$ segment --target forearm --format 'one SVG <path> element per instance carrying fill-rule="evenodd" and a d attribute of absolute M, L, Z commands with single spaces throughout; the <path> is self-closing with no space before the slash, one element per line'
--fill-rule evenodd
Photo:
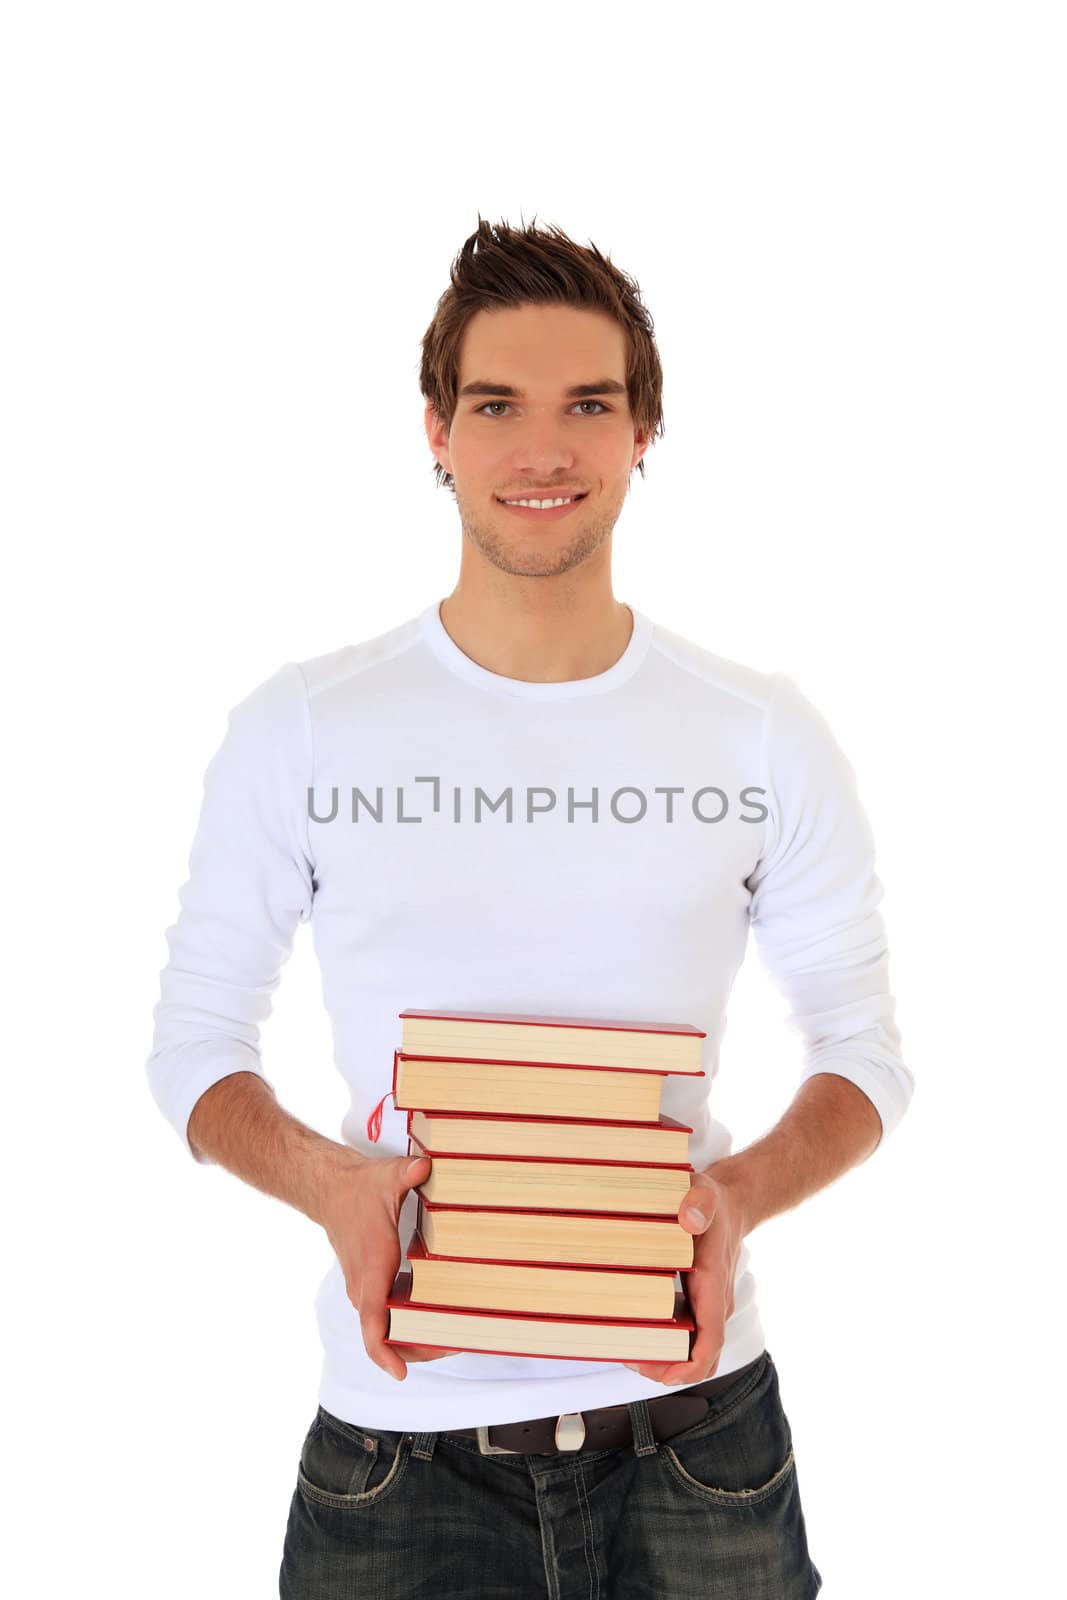
<path fill-rule="evenodd" d="M 747 1233 L 771 1217 L 792 1208 L 867 1158 L 878 1147 L 882 1132 L 880 1115 L 868 1097 L 851 1081 L 833 1073 L 820 1073 L 804 1081 L 783 1117 L 768 1134 L 744 1150 L 712 1164 L 705 1170 L 717 1181 L 728 1185 L 738 1198 Z"/>
<path fill-rule="evenodd" d="M 252 1186 L 294 1207 L 314 1221 L 322 1223 L 324 1202 L 338 1174 L 367 1159 L 346 1146 L 319 1135 L 281 1107 L 268 1083 L 252 1072 L 236 1072 L 216 1082 L 197 1100 L 188 1125 L 189 1139 L 194 1148 Z"/>

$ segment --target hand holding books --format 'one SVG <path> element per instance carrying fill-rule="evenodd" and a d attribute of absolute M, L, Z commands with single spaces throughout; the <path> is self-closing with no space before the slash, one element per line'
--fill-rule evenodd
<path fill-rule="evenodd" d="M 406 1194 L 427 1178 L 431 1164 L 429 1158 L 390 1157 L 356 1159 L 331 1177 L 329 1194 L 323 1209 L 323 1225 L 343 1271 L 348 1297 L 359 1312 L 365 1347 L 370 1358 L 398 1381 L 406 1377 L 406 1361 L 432 1361 L 458 1352 L 437 1346 L 385 1343 L 390 1321 L 386 1303 L 400 1264 L 399 1215 Z"/>
<path fill-rule="evenodd" d="M 686 1282 L 688 1303 L 696 1324 L 696 1334 L 688 1361 L 663 1364 L 623 1362 L 629 1369 L 646 1378 L 663 1384 L 689 1386 L 714 1376 L 725 1338 L 725 1324 L 734 1311 L 734 1284 L 744 1236 L 748 1230 L 736 1192 L 706 1171 L 694 1172 L 692 1184 L 679 1209 L 678 1222 L 694 1236 L 694 1262 Z"/>

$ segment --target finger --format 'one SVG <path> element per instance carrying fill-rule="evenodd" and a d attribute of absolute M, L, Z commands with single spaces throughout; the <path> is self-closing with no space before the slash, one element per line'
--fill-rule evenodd
<path fill-rule="evenodd" d="M 700 1267 L 695 1267 L 686 1277 L 685 1290 L 688 1304 L 695 1326 L 695 1335 L 686 1361 L 667 1364 L 664 1369 L 662 1381 L 668 1384 L 698 1383 L 713 1375 L 713 1363 L 717 1365 L 725 1339 L 724 1306 L 721 1285 L 717 1273 Z"/>
<path fill-rule="evenodd" d="M 630 1369 L 653 1381 L 670 1385 L 699 1383 L 712 1374 L 707 1369 L 714 1356 L 716 1363 L 724 1340 L 721 1312 L 715 1319 L 715 1298 L 711 1291 L 708 1272 L 697 1266 L 686 1277 L 686 1300 L 696 1326 L 696 1333 L 688 1360 L 683 1363 L 622 1363 Z M 716 1343 L 708 1329 L 717 1322 L 720 1332 Z"/>
<path fill-rule="evenodd" d="M 688 1307 L 698 1330 L 700 1326 L 700 1315 L 705 1302 L 704 1283 L 705 1273 L 697 1266 L 686 1276 L 686 1298 Z M 646 1363 L 622 1363 L 629 1369 L 655 1382 L 665 1382 L 667 1373 L 679 1364 L 666 1362 Z M 691 1350 L 690 1361 L 697 1352 L 700 1336 L 699 1332 Z"/>
<path fill-rule="evenodd" d="M 400 1207 L 410 1189 L 425 1181 L 431 1164 L 428 1156 L 409 1158 L 398 1157 L 391 1202 L 387 1202 L 386 1222 L 377 1242 L 367 1246 L 361 1276 L 360 1307 L 361 1330 L 368 1356 L 387 1373 L 401 1382 L 407 1377 L 406 1360 L 397 1352 L 404 1347 L 386 1344 L 390 1318 L 386 1300 L 393 1289 L 400 1262 L 399 1237 L 395 1230 Z"/>
<path fill-rule="evenodd" d="M 406 1165 L 401 1165 L 401 1179 L 405 1188 L 414 1186 L 424 1181 L 431 1163 L 430 1157 L 425 1155 L 411 1157 L 406 1159 Z"/>
<path fill-rule="evenodd" d="M 359 1311 L 362 1335 L 368 1356 L 388 1373 L 401 1381 L 406 1377 L 406 1367 L 402 1358 L 395 1353 L 396 1347 L 385 1344 L 389 1326 L 389 1310 L 385 1303 L 392 1290 L 400 1260 L 399 1240 L 391 1228 L 366 1248 L 361 1278 Z"/>
<path fill-rule="evenodd" d="M 684 1198 L 679 1208 L 678 1215 L 679 1223 L 692 1233 L 703 1233 L 710 1224 L 715 1210 L 715 1192 L 706 1184 L 702 1185 L 694 1183 Z"/>
<path fill-rule="evenodd" d="M 660 1381 L 670 1385 L 699 1383 L 712 1376 L 719 1361 L 724 1340 L 724 1331 L 720 1328 L 716 1339 L 707 1328 L 700 1328 L 687 1361 L 682 1363 L 673 1363 L 665 1367 Z"/>
<path fill-rule="evenodd" d="M 400 1210 L 408 1193 L 413 1189 L 426 1182 L 429 1176 L 432 1164 L 428 1156 L 406 1159 L 401 1157 L 397 1159 L 397 1171 L 395 1175 L 395 1184 L 392 1194 L 392 1214 L 394 1223 L 398 1222 Z"/>
<path fill-rule="evenodd" d="M 426 1362 L 462 1352 L 434 1346 L 400 1344 L 389 1346 L 406 1362 Z"/>

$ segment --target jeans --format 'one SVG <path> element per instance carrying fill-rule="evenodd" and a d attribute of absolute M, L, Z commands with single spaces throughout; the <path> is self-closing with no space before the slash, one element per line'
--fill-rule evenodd
<path fill-rule="evenodd" d="M 476 1441 L 444 1432 L 415 1434 L 354 1426 L 319 1408 L 303 1443 L 287 1526 L 280 1572 L 280 1600 L 466 1600 L 677 1600 L 814 1600 L 824 1581 L 809 1557 L 790 1427 L 780 1399 L 777 1369 L 766 1349 L 754 1368 L 710 1398 L 707 1418 L 665 1441 L 655 1441 L 645 1400 L 629 1403 L 634 1440 L 619 1447 L 560 1454 L 483 1456 Z"/>

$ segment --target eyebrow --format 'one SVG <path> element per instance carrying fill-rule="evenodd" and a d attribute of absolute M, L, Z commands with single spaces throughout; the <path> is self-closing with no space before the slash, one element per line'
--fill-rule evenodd
<path fill-rule="evenodd" d="M 520 399 L 524 397 L 521 391 L 510 385 L 490 383 L 484 380 L 474 380 L 460 387 L 457 398 L 473 395 L 485 395 L 497 397 Z M 589 398 L 604 394 L 626 394 L 627 390 L 625 385 L 613 379 L 605 379 L 593 383 L 573 385 L 564 391 L 566 398 Z"/>

